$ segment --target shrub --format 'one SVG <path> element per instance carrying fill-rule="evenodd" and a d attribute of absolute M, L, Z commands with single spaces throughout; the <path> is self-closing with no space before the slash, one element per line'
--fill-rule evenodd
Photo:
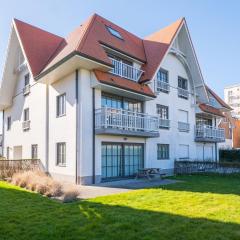
<path fill-rule="evenodd" d="M 46 196 L 51 197 L 62 197 L 64 203 L 65 202 L 70 202 L 76 200 L 79 193 L 77 186 L 73 185 L 65 185 L 63 188 L 63 184 L 51 178 L 51 177 L 40 171 L 27 171 L 25 172 L 20 172 L 16 173 L 12 176 L 11 183 L 18 186 L 25 188 L 29 190 L 34 191 Z"/>
<path fill-rule="evenodd" d="M 79 195 L 79 190 L 77 186 L 73 185 L 68 185 L 64 187 L 63 196 L 63 202 L 66 203 L 75 201 Z"/>

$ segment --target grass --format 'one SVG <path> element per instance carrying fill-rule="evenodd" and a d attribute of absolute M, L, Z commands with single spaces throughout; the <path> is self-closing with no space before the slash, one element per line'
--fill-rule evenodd
<path fill-rule="evenodd" d="M 188 240 L 188 239 L 205 240 L 240 240 L 240 176 L 217 176 L 219 175 L 203 176 L 186 176 L 178 177 L 182 182 L 160 188 L 147 189 L 134 191 L 126 193 L 77 202 L 68 204 L 63 204 L 27 191 L 4 182 L 0 182 L 0 239 L 5 240 L 46 239 L 50 240 L 65 239 L 84 239 L 91 240 L 112 239 L 116 240 L 141 239 L 155 239 Z"/>

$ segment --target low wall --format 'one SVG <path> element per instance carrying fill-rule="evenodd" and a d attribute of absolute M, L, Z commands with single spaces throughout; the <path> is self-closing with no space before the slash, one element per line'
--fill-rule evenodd
<path fill-rule="evenodd" d="M 0 179 L 8 178 L 12 177 L 13 174 L 17 172 L 35 170 L 43 170 L 43 167 L 40 160 L 38 159 L 23 159 L 19 160 L 0 160 Z"/>
<path fill-rule="evenodd" d="M 174 173 L 177 175 L 185 174 L 200 173 L 205 173 L 203 172 L 210 173 L 231 174 L 236 173 L 240 173 L 240 163 L 219 162 L 208 161 L 175 161 L 174 166 Z"/>

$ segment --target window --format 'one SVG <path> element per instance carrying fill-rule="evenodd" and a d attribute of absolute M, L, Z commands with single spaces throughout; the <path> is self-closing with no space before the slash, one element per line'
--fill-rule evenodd
<path fill-rule="evenodd" d="M 181 78 L 183 77 L 178 77 L 178 88 L 185 89 L 183 90 L 188 90 L 188 84 L 187 79 Z"/>
<path fill-rule="evenodd" d="M 65 166 L 66 164 L 66 143 L 62 142 L 58 143 L 57 144 L 57 165 L 60 166 Z"/>
<path fill-rule="evenodd" d="M 30 81 L 30 77 L 29 73 L 25 75 L 24 78 L 24 84 L 25 86 L 29 85 Z"/>
<path fill-rule="evenodd" d="M 143 107 L 142 102 L 137 101 L 132 99 L 124 98 L 108 94 L 104 93 L 103 94 L 101 99 L 101 103 L 102 107 L 105 107 L 117 109 L 123 109 L 136 112 L 142 112 Z"/>
<path fill-rule="evenodd" d="M 164 105 L 157 104 L 157 113 L 160 117 L 162 119 L 169 119 L 169 115 L 168 106 L 164 106 Z"/>
<path fill-rule="evenodd" d="M 157 159 L 160 160 L 165 160 L 169 159 L 169 144 L 158 144 L 157 147 Z"/>
<path fill-rule="evenodd" d="M 106 26 L 106 27 L 111 34 L 116 37 L 122 40 L 123 40 L 123 38 L 120 33 L 116 30 L 110 27 L 111 26 Z"/>
<path fill-rule="evenodd" d="M 24 121 L 29 121 L 29 108 L 25 108 L 27 109 L 24 109 Z"/>
<path fill-rule="evenodd" d="M 169 92 L 169 86 L 168 82 L 169 84 L 168 75 L 168 71 L 164 70 L 165 69 L 160 69 L 157 74 L 157 89 L 158 93 L 159 91 L 167 93 Z"/>
<path fill-rule="evenodd" d="M 66 113 L 66 95 L 64 92 L 64 94 L 57 96 L 57 117 L 60 117 L 65 115 Z"/>
<path fill-rule="evenodd" d="M 37 159 L 38 157 L 38 145 L 37 144 L 33 144 L 31 147 L 31 158 L 33 159 Z"/>
<path fill-rule="evenodd" d="M 11 116 L 7 117 L 7 130 L 10 130 L 11 128 Z"/>
<path fill-rule="evenodd" d="M 160 69 L 157 74 L 157 80 L 163 82 L 168 83 L 169 82 L 168 77 L 168 71 L 164 70 L 165 69 Z"/>
<path fill-rule="evenodd" d="M 7 151 L 6 155 L 8 156 L 6 156 L 8 160 L 10 157 L 10 147 L 7 147 Z"/>

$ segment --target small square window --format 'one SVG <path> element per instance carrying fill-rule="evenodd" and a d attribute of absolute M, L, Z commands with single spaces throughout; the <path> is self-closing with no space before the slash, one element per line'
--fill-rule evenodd
<path fill-rule="evenodd" d="M 56 161 L 58 166 L 66 166 L 66 143 L 64 142 L 58 142 L 56 148 L 57 146 L 56 156 L 57 154 L 56 158 L 57 157 Z"/>
<path fill-rule="evenodd" d="M 57 96 L 57 117 L 60 117 L 65 115 L 66 113 L 66 95 L 64 92 L 64 94 Z"/>
<path fill-rule="evenodd" d="M 169 144 L 158 144 L 157 147 L 157 159 L 160 160 L 168 160 L 169 158 Z"/>
<path fill-rule="evenodd" d="M 123 38 L 120 33 L 116 30 L 110 27 L 111 26 L 106 26 L 106 27 L 110 33 L 112 35 L 122 40 L 123 40 Z"/>

